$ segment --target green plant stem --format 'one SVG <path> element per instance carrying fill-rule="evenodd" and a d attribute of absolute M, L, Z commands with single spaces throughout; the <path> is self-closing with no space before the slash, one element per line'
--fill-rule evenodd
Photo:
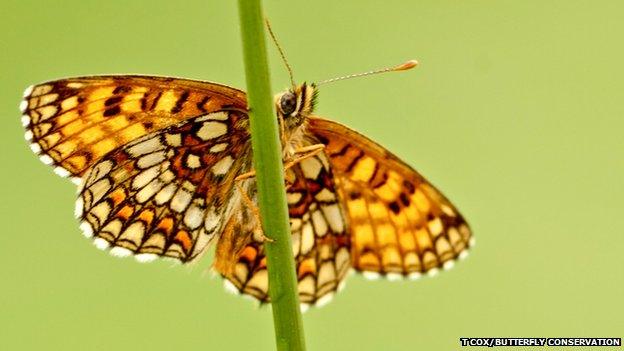
<path fill-rule="evenodd" d="M 256 176 L 259 206 L 265 235 L 275 240 L 264 244 L 266 254 L 269 278 L 269 293 L 271 300 L 276 339 L 277 350 L 305 350 L 303 325 L 300 311 L 288 213 L 286 199 L 281 145 L 279 137 L 277 118 L 273 111 L 263 18 L 260 0 L 238 0 L 248 98 L 254 165 Z"/>

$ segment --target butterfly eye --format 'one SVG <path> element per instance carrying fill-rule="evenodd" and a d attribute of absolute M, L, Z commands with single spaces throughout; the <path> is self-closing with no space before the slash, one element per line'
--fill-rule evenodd
<path fill-rule="evenodd" d="M 280 99 L 280 108 L 282 112 L 284 115 L 288 115 L 292 114 L 295 110 L 297 101 L 296 100 L 296 95 L 290 92 L 285 92 Z"/>

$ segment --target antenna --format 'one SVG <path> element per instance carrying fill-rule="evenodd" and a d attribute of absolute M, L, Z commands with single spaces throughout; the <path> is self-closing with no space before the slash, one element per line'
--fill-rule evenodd
<path fill-rule="evenodd" d="M 371 75 L 382 73 L 408 70 L 417 66 L 419 61 L 414 60 L 410 60 L 403 63 L 395 66 L 366 72 L 362 73 L 353 74 L 345 76 L 324 80 L 315 84 L 318 86 L 325 84 L 331 83 L 342 80 Z"/>
<path fill-rule="evenodd" d="M 295 83 L 292 70 L 278 41 L 275 35 L 272 30 L 269 20 L 265 17 L 265 22 L 269 33 L 278 50 L 283 61 L 288 71 L 292 87 L 295 88 Z"/>

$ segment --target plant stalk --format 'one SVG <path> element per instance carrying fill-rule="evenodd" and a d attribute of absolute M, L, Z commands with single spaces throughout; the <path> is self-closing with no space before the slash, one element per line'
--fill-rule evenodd
<path fill-rule="evenodd" d="M 288 350 L 301 351 L 305 350 L 303 322 L 300 312 L 294 259 L 292 251 L 291 236 L 286 198 L 281 146 L 276 115 L 273 110 L 273 103 L 270 84 L 263 15 L 260 0 L 238 0 L 246 78 L 248 105 L 251 129 L 254 168 L 256 172 L 258 199 L 264 234 L 275 241 L 264 244 L 267 261 L 269 280 L 269 293 L 271 300 L 277 350 Z"/>

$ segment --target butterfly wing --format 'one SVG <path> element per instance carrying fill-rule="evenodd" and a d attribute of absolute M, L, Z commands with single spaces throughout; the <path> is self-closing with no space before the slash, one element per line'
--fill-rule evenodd
<path fill-rule="evenodd" d="M 81 221 L 80 226 L 86 236 L 92 237 L 96 246 L 119 256 L 136 255 L 137 259 L 145 261 L 164 256 L 187 262 L 199 256 L 221 228 L 224 218 L 235 205 L 231 200 L 232 182 L 236 172 L 249 166 L 250 156 L 245 94 L 235 89 L 211 83 L 176 78 L 131 76 L 93 76 L 48 82 L 28 88 L 21 106 L 27 139 L 32 142 L 31 147 L 45 163 L 54 165 L 58 174 L 80 180 L 81 185 L 76 206 L 76 215 Z"/>
<path fill-rule="evenodd" d="M 292 235 L 293 253 L 295 257 L 299 296 L 302 304 L 321 304 L 329 300 L 335 291 L 340 287 L 350 268 L 350 245 L 343 211 L 337 197 L 331 169 L 325 154 L 318 154 L 299 163 L 287 171 L 286 178 L 290 185 L 287 190 L 287 197 Z M 229 286 L 235 291 L 252 296 L 263 302 L 269 301 L 268 288 L 268 276 L 263 242 L 259 236 L 251 234 L 257 227 L 251 214 L 243 212 L 240 218 L 231 221 L 218 242 L 215 267 L 229 282 Z M 240 242 L 234 245 L 243 248 L 239 250 L 232 249 L 232 243 Z"/>
<path fill-rule="evenodd" d="M 344 206 L 350 232 L 352 263 L 355 268 L 373 277 L 380 274 L 393 278 L 408 276 L 415 278 L 426 272 L 433 274 L 440 267 L 449 268 L 457 258 L 465 256 L 471 243 L 472 235 L 468 225 L 460 213 L 439 191 L 418 173 L 382 147 L 360 134 L 338 123 L 318 118 L 309 118 L 308 131 L 326 145 L 326 152 L 332 169 L 337 190 Z"/>
<path fill-rule="evenodd" d="M 239 90 L 212 83 L 174 78 L 139 76 L 93 76 L 59 80 L 32 86 L 26 90 L 20 107 L 23 113 L 22 123 L 26 129 L 26 138 L 31 144 L 31 149 L 38 154 L 43 162 L 54 166 L 57 173 L 62 176 L 80 177 L 93 165 L 110 151 L 148 134 L 187 119 L 226 108 L 246 110 L 246 95 Z"/>
<path fill-rule="evenodd" d="M 163 256 L 187 262 L 199 257 L 214 237 L 221 232 L 223 224 L 239 204 L 232 195 L 234 179 L 239 173 L 248 170 L 251 165 L 247 115 L 236 111 L 217 111 L 193 118 L 144 136 L 105 155 L 84 175 L 84 185 L 80 192 L 75 213 L 82 221 L 80 225 L 85 235 L 93 238 L 96 246 L 102 249 L 110 249 L 111 253 L 118 256 L 136 255 L 137 260 L 146 261 Z"/>

